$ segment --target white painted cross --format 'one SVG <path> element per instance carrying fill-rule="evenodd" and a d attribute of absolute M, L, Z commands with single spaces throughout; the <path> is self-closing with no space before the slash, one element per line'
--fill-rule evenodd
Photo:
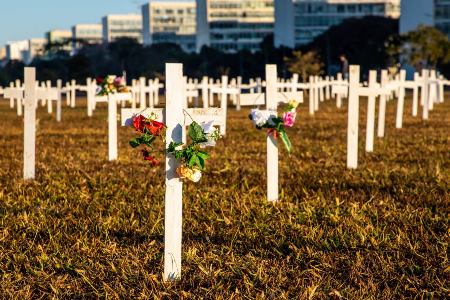
<path fill-rule="evenodd" d="M 20 106 L 23 101 L 24 109 L 24 164 L 23 175 L 25 180 L 31 179 L 35 179 L 35 156 L 36 124 L 36 111 L 38 104 L 38 99 L 54 99 L 58 97 L 58 91 L 55 89 L 41 89 L 36 86 L 36 73 L 34 68 L 24 68 L 24 89 L 18 93 L 19 90 L 11 91 L 16 99 L 20 100 Z"/>
<path fill-rule="evenodd" d="M 366 152 L 373 152 L 374 131 L 375 115 L 375 103 L 376 97 L 384 93 L 385 92 L 376 81 L 377 76 L 376 71 L 369 71 L 369 82 L 368 87 L 362 87 L 360 84 L 360 67 L 355 65 L 350 66 L 349 79 L 348 119 L 347 146 L 347 167 L 351 169 L 356 169 L 358 164 L 358 149 L 359 115 L 359 97 L 362 96 L 368 97 L 367 119 L 366 130 Z"/>
<path fill-rule="evenodd" d="M 149 108 L 142 112 L 137 111 L 134 109 L 122 109 L 122 124 L 129 124 L 132 118 L 137 114 L 148 116 L 153 112 L 159 117 L 158 121 L 163 121 L 167 127 L 166 136 L 166 147 L 172 142 L 184 142 L 182 137 L 186 136 L 186 127 L 193 121 L 184 115 L 184 110 L 198 123 L 213 121 L 215 126 L 223 126 L 223 110 L 227 108 L 206 108 L 208 109 L 197 108 L 189 109 L 185 108 L 186 100 L 182 67 L 182 64 L 166 64 L 166 105 L 165 109 Z M 166 157 L 166 184 L 165 201 L 164 266 L 164 280 L 176 280 L 181 278 L 181 269 L 182 263 L 181 259 L 182 245 L 182 195 L 183 183 L 178 177 L 176 173 L 178 162 L 171 154 Z"/>

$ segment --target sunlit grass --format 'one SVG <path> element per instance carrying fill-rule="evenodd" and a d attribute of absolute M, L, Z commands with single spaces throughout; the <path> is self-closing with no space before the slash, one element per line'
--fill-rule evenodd
<path fill-rule="evenodd" d="M 229 111 L 227 136 L 211 152 L 213 157 L 207 164 L 208 169 L 200 184 L 186 184 L 184 192 L 183 259 L 182 281 L 170 284 L 162 281 L 164 205 L 164 170 L 160 167 L 152 170 L 127 143 L 134 133 L 129 127 L 119 129 L 119 162 L 107 162 L 107 127 L 105 107 L 99 108 L 91 119 L 87 117 L 83 100 L 76 109 L 63 108 L 63 120 L 60 124 L 41 107 L 38 112 L 37 161 L 37 180 L 32 182 L 22 182 L 22 164 L 23 124 L 5 100 L 0 103 L 0 296 L 22 298 L 127 298 L 148 297 L 293 299 L 298 298 L 344 298 L 355 299 L 444 298 L 450 294 L 448 251 L 449 234 L 450 140 L 450 102 L 435 106 L 428 122 L 411 117 L 410 98 L 405 109 L 404 130 L 394 130 L 395 102 L 388 102 L 386 137 L 375 141 L 375 151 L 371 154 L 364 153 L 365 101 L 361 100 L 362 110 L 360 122 L 360 164 L 358 170 L 350 171 L 345 168 L 347 118 L 346 109 L 337 109 L 333 101 L 322 103 L 320 110 L 313 118 L 307 114 L 307 102 L 301 106 L 297 125 L 289 133 L 295 149 L 291 157 L 280 149 L 280 203 L 273 205 L 265 201 L 265 133 L 252 128 L 245 109 L 241 112 Z"/>

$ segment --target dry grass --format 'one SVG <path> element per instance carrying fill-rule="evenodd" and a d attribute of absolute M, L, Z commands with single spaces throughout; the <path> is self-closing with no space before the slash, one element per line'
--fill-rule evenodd
<path fill-rule="evenodd" d="M 107 162 L 107 136 L 106 109 L 97 110 L 92 120 L 86 116 L 85 107 L 63 110 L 63 122 L 59 124 L 41 108 L 38 113 L 39 123 L 37 142 L 37 181 L 22 182 L 22 119 L 17 117 L 6 101 L 0 101 L 0 293 L 5 298 L 196 298 L 239 299 L 310 299 L 337 298 L 360 299 L 445 298 L 450 296 L 448 249 L 449 242 L 450 132 L 450 101 L 435 107 L 428 123 L 412 117 L 408 99 L 403 130 L 394 130 L 394 102 L 388 103 L 386 139 L 376 139 L 374 154 L 363 153 L 364 129 L 360 133 L 360 168 L 354 172 L 345 169 L 346 129 L 346 109 L 337 110 L 332 102 L 326 102 L 315 117 L 308 116 L 306 104 L 302 105 L 298 125 L 290 134 L 295 147 L 293 157 L 282 156 L 280 163 L 281 203 L 272 205 L 265 202 L 265 133 L 254 130 L 246 117 L 247 110 L 240 112 L 229 111 L 229 134 L 213 151 L 207 174 L 200 185 L 186 184 L 184 196 L 183 277 L 180 282 L 172 284 L 162 282 L 164 176 L 162 168 L 152 169 L 140 160 L 140 154 L 126 146 L 133 133 L 129 128 L 120 128 L 119 162 Z M 365 118 L 363 113 L 359 124 L 364 128 Z"/>

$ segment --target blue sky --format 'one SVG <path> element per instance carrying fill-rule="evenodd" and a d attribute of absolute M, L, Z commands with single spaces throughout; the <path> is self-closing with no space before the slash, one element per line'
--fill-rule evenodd
<path fill-rule="evenodd" d="M 45 32 L 51 29 L 70 29 L 72 25 L 79 23 L 100 23 L 101 17 L 107 14 L 136 13 L 140 13 L 140 6 L 148 0 L 0 0 L 0 48 L 8 41 L 44 37 Z"/>

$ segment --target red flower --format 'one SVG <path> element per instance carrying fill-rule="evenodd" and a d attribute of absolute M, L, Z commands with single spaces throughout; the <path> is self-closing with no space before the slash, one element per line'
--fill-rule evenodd
<path fill-rule="evenodd" d="M 99 84 L 103 83 L 103 78 L 99 77 L 96 77 L 96 81 L 98 85 Z"/>
<path fill-rule="evenodd" d="M 162 133 L 165 127 L 166 126 L 162 123 L 154 120 L 150 122 L 145 124 L 146 129 L 154 136 L 160 136 Z"/>
<path fill-rule="evenodd" d="M 146 120 L 144 116 L 140 115 L 139 115 L 133 118 L 133 126 L 135 129 L 137 131 L 142 133 L 144 129 L 145 125 L 145 120 Z"/>
<path fill-rule="evenodd" d="M 267 130 L 267 134 L 269 135 L 273 135 L 273 136 L 276 140 L 278 137 L 278 131 L 275 129 L 271 128 Z"/>
<path fill-rule="evenodd" d="M 147 150 L 142 150 L 142 153 L 145 161 L 148 161 L 152 166 L 156 166 L 159 165 L 159 161 L 157 160 L 155 156 L 151 155 L 149 151 Z"/>

